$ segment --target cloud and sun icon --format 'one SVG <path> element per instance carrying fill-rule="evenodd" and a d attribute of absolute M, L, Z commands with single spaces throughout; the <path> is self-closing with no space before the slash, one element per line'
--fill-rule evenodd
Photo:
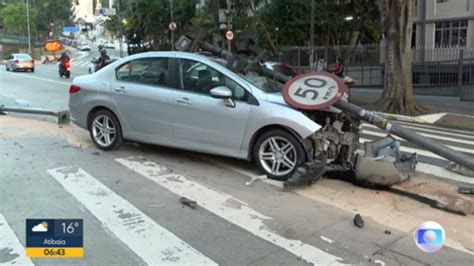
<path fill-rule="evenodd" d="M 36 225 L 32 228 L 32 232 L 47 232 L 48 230 L 48 223 L 44 221 Z"/>

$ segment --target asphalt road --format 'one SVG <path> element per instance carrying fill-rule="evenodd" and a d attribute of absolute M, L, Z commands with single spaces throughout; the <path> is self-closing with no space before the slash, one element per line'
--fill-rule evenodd
<path fill-rule="evenodd" d="M 343 264 L 378 265 L 472 265 L 474 254 L 473 198 L 454 192 L 460 182 L 472 182 L 470 178 L 446 171 L 443 167 L 446 161 L 404 142 L 402 150 L 420 154 L 419 176 L 394 190 L 380 191 L 362 188 L 340 180 L 323 179 L 312 187 L 289 192 L 281 190 L 281 183 L 264 179 L 252 164 L 238 160 L 211 156 L 151 145 L 129 143 L 117 151 L 103 152 L 93 147 L 87 132 L 72 125 L 56 125 L 53 118 L 28 115 L 10 114 L 0 118 L 0 264 L 53 265 L 158 265 L 165 264 L 184 265 L 218 264 L 229 265 L 336 265 Z M 67 109 L 68 91 L 72 79 L 59 79 L 56 65 L 37 65 L 35 73 L 9 73 L 0 67 L 0 104 L 61 109 Z M 31 259 L 24 256 L 26 218 L 83 218 L 85 255 L 83 259 Z M 418 249 L 414 241 L 414 230 L 418 224 L 427 220 L 436 220 L 445 227 L 447 237 L 446 246 L 437 253 L 426 253 Z M 473 153 L 474 136 L 472 132 L 413 125 L 408 125 L 429 137 L 468 153 Z M 96 54 L 92 53 L 73 61 L 72 76 L 87 74 L 88 61 Z M 363 140 L 375 139 L 384 133 L 364 124 Z M 355 213 L 360 213 L 365 219 L 365 228 L 354 227 L 352 220 Z M 198 201 L 195 210 L 182 205 L 179 200 L 182 196 Z M 252 185 L 247 182 L 252 179 L 256 180 Z"/>

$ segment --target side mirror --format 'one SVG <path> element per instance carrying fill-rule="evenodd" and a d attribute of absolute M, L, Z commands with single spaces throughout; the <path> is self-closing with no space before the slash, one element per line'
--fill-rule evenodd
<path fill-rule="evenodd" d="M 222 98 L 220 99 L 232 98 L 232 91 L 227 87 L 223 86 L 219 86 L 210 90 L 210 95 L 215 98 Z"/>
<path fill-rule="evenodd" d="M 232 98 L 232 92 L 228 87 L 224 86 L 219 86 L 212 89 L 211 89 L 210 93 L 211 97 L 216 98 L 224 99 L 224 104 L 228 107 L 235 108 L 236 105 L 234 100 Z"/>

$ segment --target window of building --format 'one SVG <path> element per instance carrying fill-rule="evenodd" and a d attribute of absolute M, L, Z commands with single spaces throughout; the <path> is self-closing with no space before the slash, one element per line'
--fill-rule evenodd
<path fill-rule="evenodd" d="M 451 21 L 437 22 L 435 25 L 435 47 L 446 47 L 450 46 L 465 47 L 467 38 L 467 20 L 462 20 L 458 21 Z"/>

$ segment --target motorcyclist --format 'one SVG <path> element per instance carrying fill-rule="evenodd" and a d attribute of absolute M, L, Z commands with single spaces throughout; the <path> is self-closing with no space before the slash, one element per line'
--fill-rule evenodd
<path fill-rule="evenodd" d="M 64 51 L 61 55 L 59 59 L 60 65 L 62 68 L 64 64 L 64 63 L 71 60 L 70 59 L 70 58 L 66 51 Z"/>
<path fill-rule="evenodd" d="M 100 56 L 97 62 L 95 71 L 97 71 L 103 67 L 105 66 L 107 60 L 111 59 L 110 58 L 107 54 L 107 50 L 106 49 L 102 49 L 100 52 Z"/>

